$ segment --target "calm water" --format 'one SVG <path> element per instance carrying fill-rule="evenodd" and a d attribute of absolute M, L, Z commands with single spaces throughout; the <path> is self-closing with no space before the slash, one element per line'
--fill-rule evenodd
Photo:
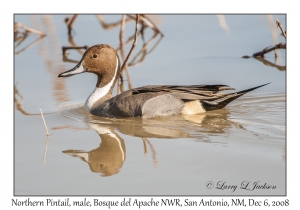
<path fill-rule="evenodd" d="M 84 110 L 83 104 L 95 86 L 96 78 L 91 74 L 82 74 L 68 78 L 57 78 L 58 74 L 75 66 L 83 51 L 69 50 L 68 61 L 63 61 L 62 46 L 79 46 L 106 43 L 118 49 L 120 25 L 104 28 L 95 15 L 79 15 L 74 24 L 73 39 L 68 39 L 68 32 L 64 20 L 66 15 L 47 15 L 41 16 L 15 15 L 15 21 L 44 32 L 48 35 L 27 48 L 24 48 L 39 37 L 31 33 L 15 50 L 15 94 L 14 195 L 284 195 L 286 188 L 286 153 L 286 121 L 286 90 L 285 51 L 277 51 L 278 57 L 275 62 L 274 52 L 268 53 L 263 61 L 252 58 L 242 59 L 243 55 L 251 55 L 267 47 L 285 41 L 275 26 L 270 26 L 268 21 L 279 19 L 285 29 L 285 16 L 238 15 L 168 15 L 150 16 L 164 35 L 162 39 L 149 28 L 144 28 L 144 42 L 140 35 L 130 62 L 144 46 L 148 52 L 139 54 L 129 69 L 131 85 L 137 87 L 152 84 L 172 84 L 181 85 L 204 84 L 226 84 L 239 90 L 245 89 L 270 82 L 272 83 L 248 94 L 231 103 L 224 109 L 193 116 L 174 116 L 144 120 L 139 118 L 117 119 L 109 119 L 92 116 Z M 125 32 L 125 41 L 134 34 L 134 21 L 126 23 Z M 102 17 L 106 23 L 116 23 L 121 19 L 121 15 L 107 15 Z M 43 109 L 50 136 L 46 138 L 44 125 L 38 109 Z M 252 189 L 256 182 L 258 186 L 269 186 L 269 189 Z M 219 20 L 225 20 L 227 25 L 221 28 Z M 124 88 L 128 89 L 127 78 L 125 73 Z M 131 46 L 131 41 L 125 48 L 127 54 Z M 99 134 L 108 131 L 110 134 Z M 116 87 L 113 94 L 117 94 Z"/>

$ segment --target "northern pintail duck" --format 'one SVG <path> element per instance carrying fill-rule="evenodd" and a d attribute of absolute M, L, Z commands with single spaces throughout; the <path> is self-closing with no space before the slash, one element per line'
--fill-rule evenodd
<path fill-rule="evenodd" d="M 138 117 L 149 118 L 157 116 L 165 116 L 175 114 L 197 114 L 205 112 L 224 108 L 228 103 L 250 91 L 254 90 L 267 84 L 262 85 L 245 90 L 233 93 L 219 93 L 219 91 L 226 90 L 236 90 L 226 85 L 190 85 L 186 86 L 170 85 L 153 85 L 145 86 L 128 90 L 112 98 L 112 92 L 115 84 L 121 72 L 121 64 L 117 53 L 114 48 L 106 44 L 100 44 L 91 47 L 85 52 L 80 62 L 73 68 L 58 75 L 58 77 L 67 77 L 86 72 L 97 74 L 98 80 L 95 89 L 85 102 L 85 108 L 94 115 L 111 118 Z"/>

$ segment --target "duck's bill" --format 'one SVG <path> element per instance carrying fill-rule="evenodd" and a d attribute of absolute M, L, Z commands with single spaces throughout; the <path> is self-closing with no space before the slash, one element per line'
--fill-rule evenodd
<path fill-rule="evenodd" d="M 58 77 L 67 77 L 82 73 L 83 73 L 87 70 L 86 69 L 85 70 L 80 62 L 78 65 L 77 65 L 73 68 L 58 75 Z"/>

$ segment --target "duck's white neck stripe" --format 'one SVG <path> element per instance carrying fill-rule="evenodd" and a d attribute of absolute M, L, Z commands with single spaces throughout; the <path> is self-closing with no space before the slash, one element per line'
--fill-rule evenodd
<path fill-rule="evenodd" d="M 115 79 L 117 72 L 119 64 L 118 63 L 118 58 L 116 55 L 116 67 L 114 75 L 111 81 L 105 86 L 101 88 L 96 87 L 92 93 L 87 99 L 85 103 L 85 109 L 89 111 L 91 110 L 91 108 L 95 103 L 97 101 L 106 95 L 109 91 L 115 80 Z"/>

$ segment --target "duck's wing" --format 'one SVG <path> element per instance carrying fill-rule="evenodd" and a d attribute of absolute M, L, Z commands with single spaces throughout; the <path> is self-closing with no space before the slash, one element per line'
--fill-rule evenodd
<path fill-rule="evenodd" d="M 227 85 L 187 85 L 189 86 L 181 85 L 182 86 L 174 85 L 147 85 L 149 86 L 145 86 L 137 88 L 132 89 L 132 94 L 146 93 L 149 92 L 162 92 L 160 91 L 167 92 L 182 92 L 198 94 L 201 93 L 217 93 L 218 91 L 227 90 L 235 90 L 235 88 L 232 88 Z"/>
<path fill-rule="evenodd" d="M 136 89 L 132 94 L 137 94 L 149 92 L 165 92 L 165 94 L 157 96 L 146 101 L 143 105 L 142 109 L 143 117 L 151 117 L 159 115 L 164 115 L 177 114 L 181 112 L 187 103 L 185 102 L 198 101 L 195 106 L 200 106 L 199 111 L 202 109 L 206 111 L 210 111 L 219 109 L 224 108 L 227 104 L 245 94 L 270 83 L 265 84 L 241 91 L 233 93 L 218 93 L 219 91 L 226 90 L 236 90 L 226 85 L 204 85 L 182 86 L 148 86 Z"/>
<path fill-rule="evenodd" d="M 133 89 L 131 93 L 134 98 L 148 99 L 142 102 L 140 109 L 141 116 L 144 118 L 149 118 L 157 116 L 164 116 L 181 113 L 186 104 L 185 103 L 190 101 L 201 100 L 216 99 L 224 95 L 217 92 L 224 90 L 235 90 L 227 85 L 196 85 L 184 86 L 166 85 L 160 86 L 152 85 Z M 151 95 L 151 99 L 147 97 Z"/>
<path fill-rule="evenodd" d="M 216 94 L 220 91 L 225 90 L 236 90 L 226 85 L 195 85 L 185 86 L 165 85 L 161 86 L 153 85 L 149 85 L 151 86 L 146 86 L 138 88 L 132 89 L 131 93 L 132 95 L 155 93 L 159 93 L 159 95 L 166 94 L 171 94 L 176 95 L 182 100 L 186 101 L 193 100 L 210 99 L 215 98 L 224 94 Z"/>

